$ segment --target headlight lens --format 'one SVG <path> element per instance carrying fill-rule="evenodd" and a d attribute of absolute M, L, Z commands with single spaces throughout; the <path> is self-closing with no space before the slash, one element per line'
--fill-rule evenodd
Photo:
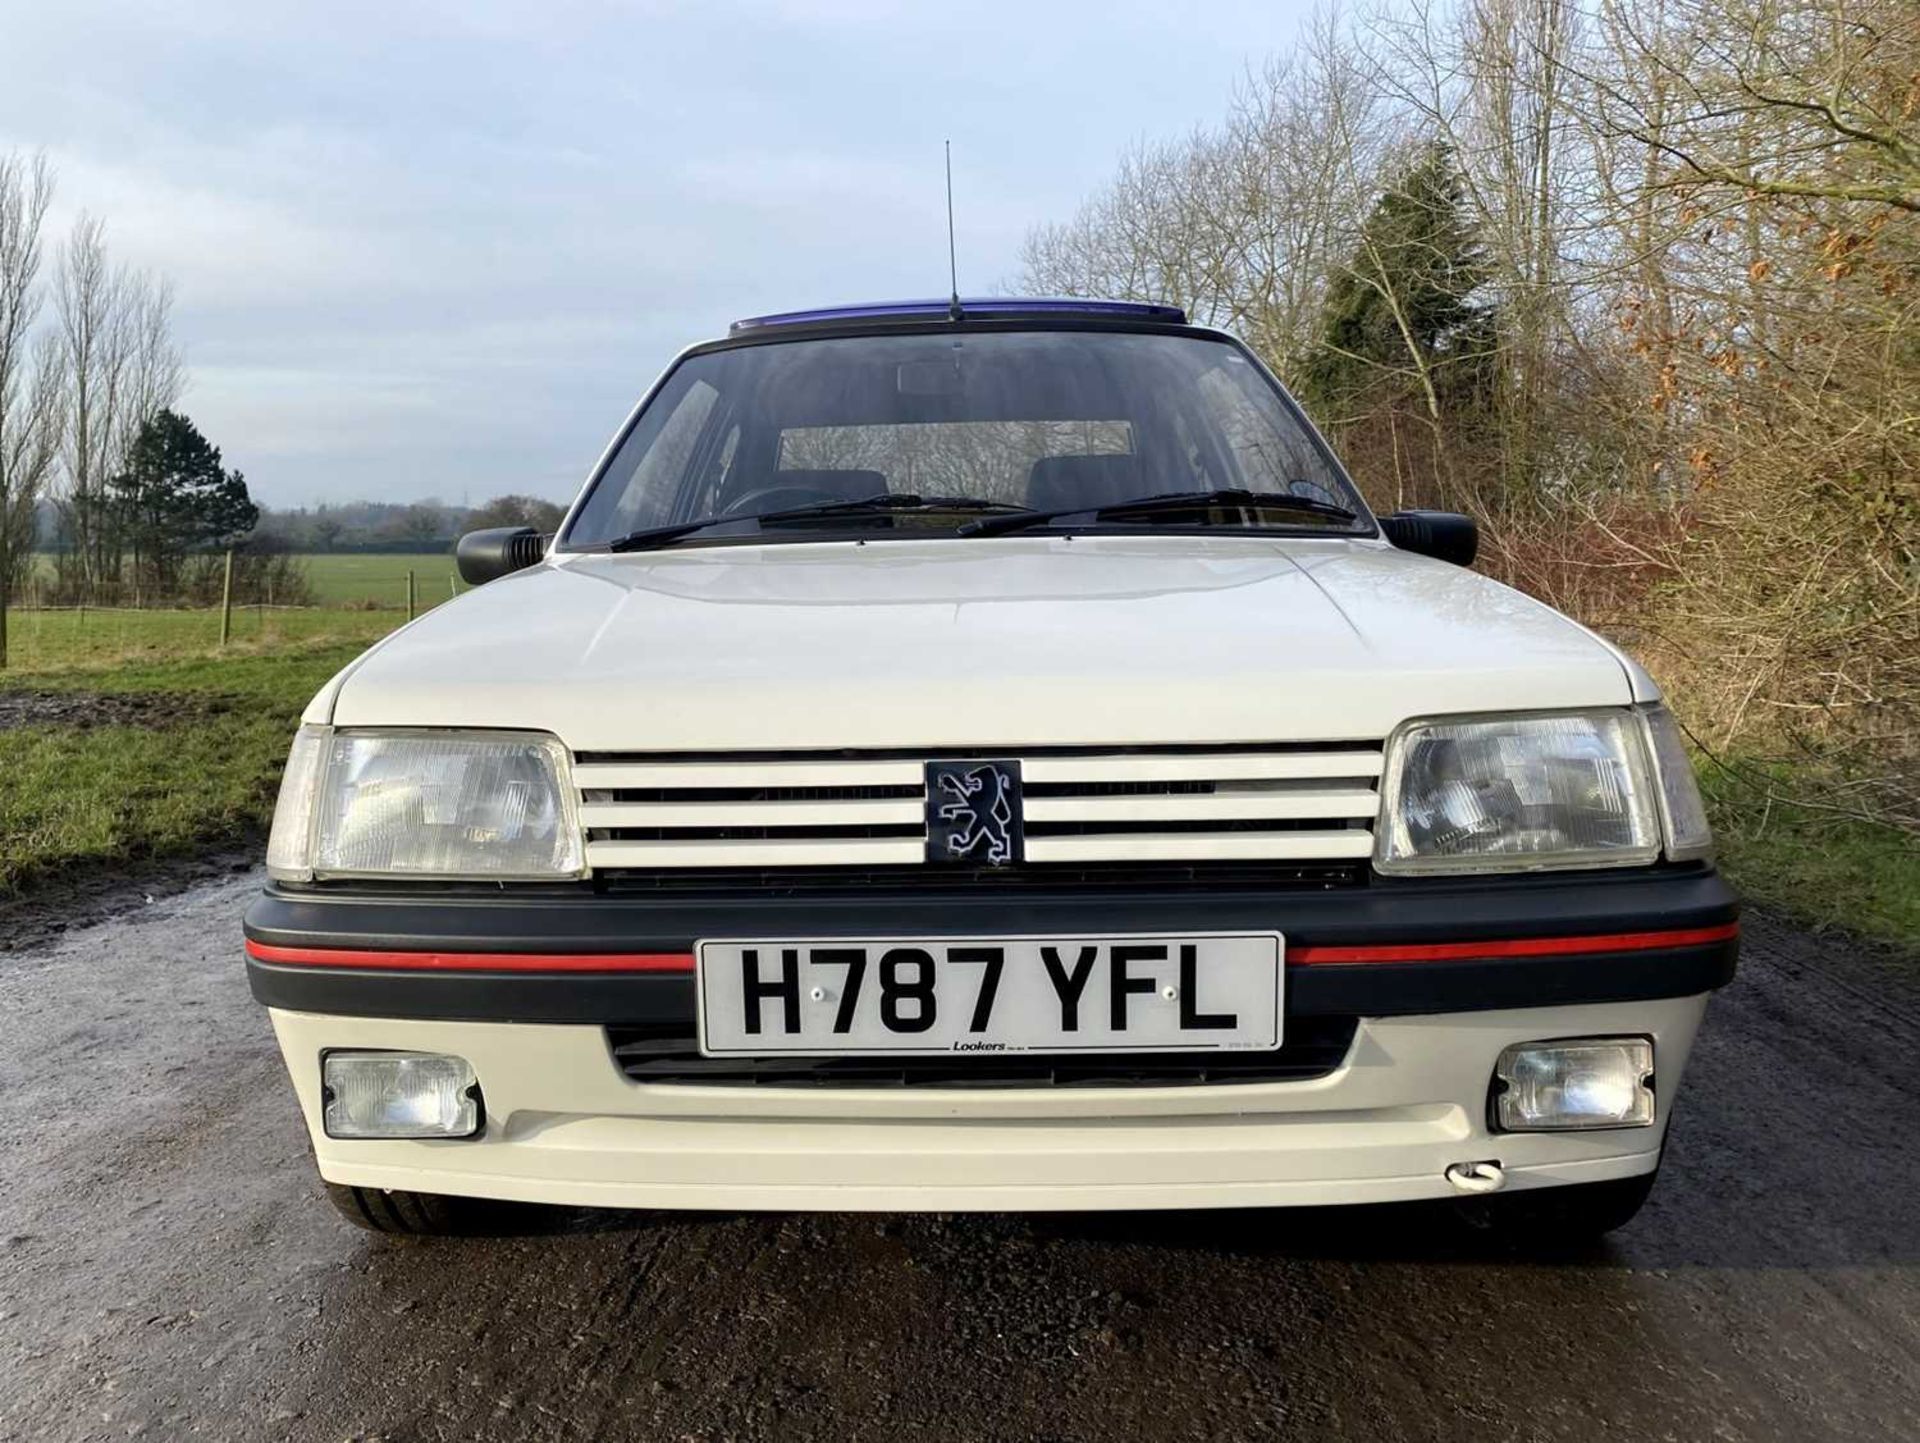
<path fill-rule="evenodd" d="M 532 733 L 330 731 L 304 727 L 290 759 L 269 847 L 269 874 L 285 878 L 360 876 L 532 880 L 581 875 L 584 869 L 582 841 L 567 777 L 567 754 L 556 738 Z M 309 746 L 317 755 L 317 777 L 310 775 Z"/>
<path fill-rule="evenodd" d="M 1388 808 L 1375 863 L 1383 873 L 1487 872 L 1645 864 L 1658 858 L 1661 843 L 1659 810 L 1639 715 L 1625 711 L 1431 720 L 1406 724 L 1389 744 L 1383 788 Z"/>

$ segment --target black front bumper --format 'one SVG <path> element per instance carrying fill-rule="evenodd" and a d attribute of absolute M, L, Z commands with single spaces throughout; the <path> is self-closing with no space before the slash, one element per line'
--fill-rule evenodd
<path fill-rule="evenodd" d="M 862 937 L 1280 930 L 1290 955 L 1314 948 L 1474 943 L 1488 950 L 1440 960 L 1289 964 L 1285 995 L 1291 1015 L 1392 1016 L 1667 998 L 1704 993 L 1729 981 L 1735 968 L 1737 900 L 1715 871 L 1698 866 L 1486 880 L 1381 881 L 1323 890 L 1178 885 L 1117 893 L 1068 888 L 989 893 L 727 895 L 375 891 L 370 889 L 268 889 L 245 913 L 249 941 L 281 948 L 500 954 L 686 953 L 702 937 Z M 267 1006 L 304 1012 L 397 1018 L 599 1024 L 692 1022 L 696 1008 L 691 974 L 477 971 L 441 972 L 262 961 L 248 958 L 252 995 Z M 1639 933 L 1704 931 L 1727 934 L 1667 945 L 1509 955 L 1497 944 L 1514 939 L 1625 938 Z"/>

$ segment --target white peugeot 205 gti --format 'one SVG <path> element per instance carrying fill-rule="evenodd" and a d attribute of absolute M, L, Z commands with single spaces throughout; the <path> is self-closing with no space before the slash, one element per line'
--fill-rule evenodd
<path fill-rule="evenodd" d="M 1613 646 L 1541 604 L 1472 572 L 1474 523 L 1442 512 L 1373 516 L 1320 435 L 1247 347 L 1160 304 L 956 299 L 755 318 L 677 358 L 620 430 L 554 537 L 500 529 L 462 538 L 458 565 L 475 588 L 373 646 L 316 695 L 293 744 L 245 941 L 252 993 L 269 1010 L 329 1193 L 353 1222 L 391 1232 L 498 1228 L 507 1203 L 628 1208 L 970 1210 L 1260 1207 L 1443 1199 L 1498 1229 L 1558 1240 L 1628 1220 L 1652 1187 L 1680 1079 L 1710 992 L 1733 975 L 1738 928 L 1677 729 L 1647 673 Z"/>

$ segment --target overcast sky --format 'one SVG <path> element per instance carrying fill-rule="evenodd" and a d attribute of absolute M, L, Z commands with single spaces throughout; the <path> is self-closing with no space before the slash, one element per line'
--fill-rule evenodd
<path fill-rule="evenodd" d="M 478 500 L 508 490 L 569 497 L 630 404 L 674 351 L 748 313 L 841 301 L 945 293 L 941 140 L 954 139 L 961 289 L 989 293 L 1017 277 L 1020 240 L 1033 222 L 1067 217 L 1134 138 L 1170 136 L 1219 117 L 1244 66 L 1288 45 L 1306 0 L 889 3 L 885 0 L 765 0 L 761 3 L 332 3 L 282 6 L 255 0 L 133 5 L 0 0 L 0 149 L 45 149 L 59 172 L 58 231 L 84 208 L 105 219 L 115 256 L 170 276 L 192 381 L 183 405 L 270 506 L 359 498 Z"/>

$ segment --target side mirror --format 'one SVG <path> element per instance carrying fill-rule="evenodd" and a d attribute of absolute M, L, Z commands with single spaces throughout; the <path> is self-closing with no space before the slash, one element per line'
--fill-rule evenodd
<path fill-rule="evenodd" d="M 485 529 L 461 535 L 456 544 L 455 557 L 460 577 L 470 585 L 477 586 L 533 565 L 541 561 L 551 537 L 524 526 Z"/>
<path fill-rule="evenodd" d="M 1454 513 L 1428 510 L 1399 511 L 1379 519 L 1388 539 L 1394 546 L 1464 567 L 1470 565 L 1478 554 L 1478 524 L 1470 517 Z"/>

